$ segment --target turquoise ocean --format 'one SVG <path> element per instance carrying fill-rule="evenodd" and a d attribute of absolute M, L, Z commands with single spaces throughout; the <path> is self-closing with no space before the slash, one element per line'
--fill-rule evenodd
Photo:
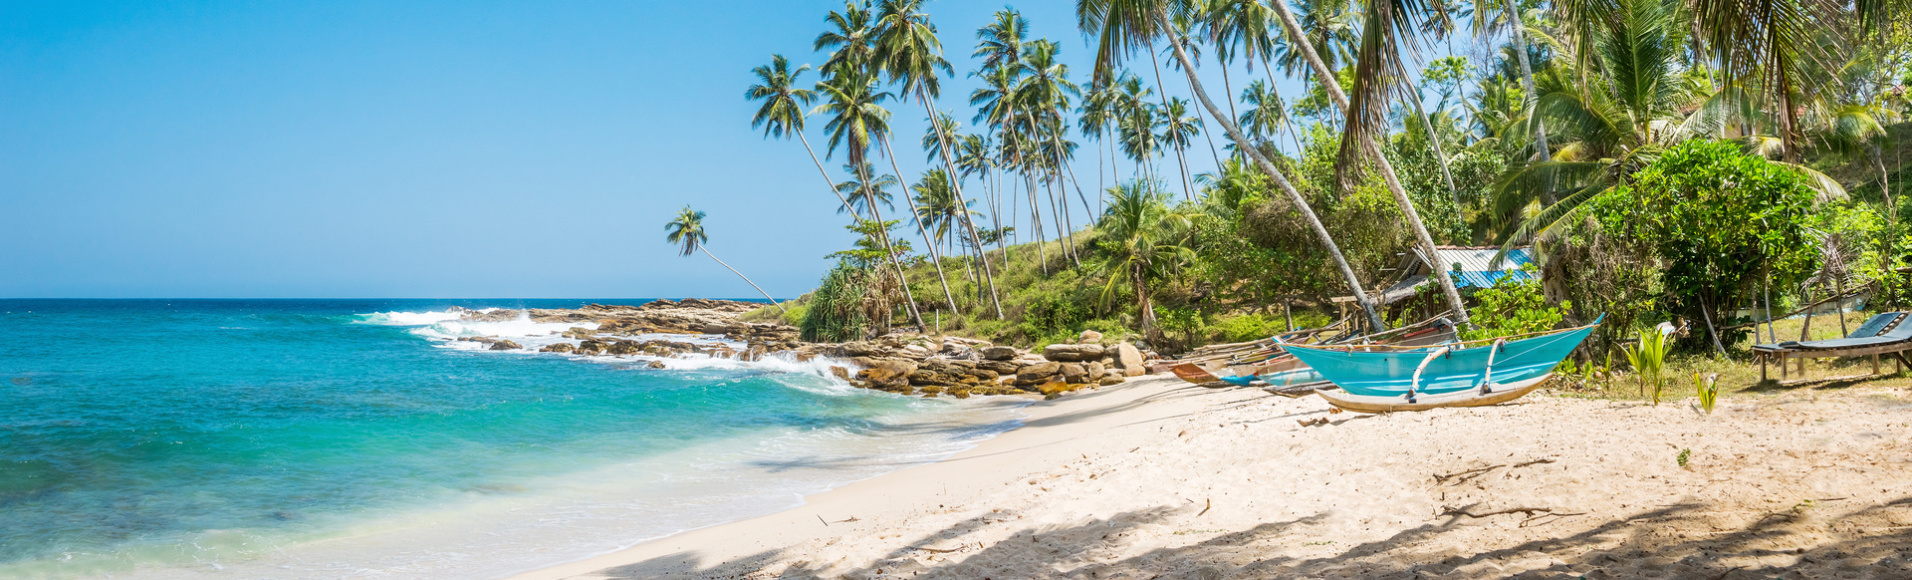
<path fill-rule="evenodd" d="M 638 304 L 640 300 L 0 300 L 0 578 L 491 578 L 588 557 L 673 533 L 796 507 L 802 496 L 950 455 L 1016 425 L 1016 403 L 1000 399 L 922 399 L 854 389 L 829 375 L 829 361 L 674 359 L 654 370 L 643 357 L 575 357 L 534 352 L 573 324 L 462 321 L 457 309 L 573 308 L 588 302 Z M 500 336 L 523 344 L 524 350 L 490 351 L 460 336 Z"/>

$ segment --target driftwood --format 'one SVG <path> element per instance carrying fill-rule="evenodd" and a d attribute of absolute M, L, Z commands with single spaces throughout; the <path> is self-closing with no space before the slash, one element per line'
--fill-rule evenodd
<path fill-rule="evenodd" d="M 1548 464 L 1555 463 L 1556 459 L 1544 458 L 1510 465 L 1499 464 L 1447 474 L 1437 474 L 1432 477 L 1436 483 L 1446 483 L 1453 479 L 1455 484 L 1464 483 L 1483 475 L 1493 470 L 1505 467 L 1511 469 L 1540 464 Z"/>

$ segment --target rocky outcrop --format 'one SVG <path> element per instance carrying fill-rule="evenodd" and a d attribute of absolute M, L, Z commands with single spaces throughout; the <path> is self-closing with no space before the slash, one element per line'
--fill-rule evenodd
<path fill-rule="evenodd" d="M 1129 343 L 1125 342 L 1116 346 L 1114 361 L 1123 376 L 1134 377 L 1146 374 L 1145 360 L 1139 349 Z"/>

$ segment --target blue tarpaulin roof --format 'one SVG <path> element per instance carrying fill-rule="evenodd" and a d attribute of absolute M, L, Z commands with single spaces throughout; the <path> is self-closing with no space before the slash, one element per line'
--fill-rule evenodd
<path fill-rule="evenodd" d="M 1531 252 L 1526 248 L 1511 249 L 1502 260 L 1494 261 L 1494 256 L 1499 253 L 1499 247 L 1437 247 L 1437 261 L 1441 268 L 1450 272 L 1458 288 L 1489 288 L 1503 278 L 1511 276 L 1518 280 L 1538 279 L 1536 275 L 1522 269 L 1524 265 L 1533 263 Z M 1428 282 L 1429 264 L 1421 258 L 1421 253 L 1416 249 L 1403 266 L 1405 276 L 1402 280 L 1382 293 L 1382 303 L 1391 303 L 1413 295 L 1413 289 Z"/>

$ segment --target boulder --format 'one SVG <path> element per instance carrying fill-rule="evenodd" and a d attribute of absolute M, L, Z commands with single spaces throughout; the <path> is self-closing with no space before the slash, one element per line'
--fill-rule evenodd
<path fill-rule="evenodd" d="M 1141 371 L 1145 369 L 1144 365 L 1145 361 L 1139 349 L 1129 343 L 1125 342 L 1115 347 L 1116 363 L 1125 376 L 1138 376 L 1142 373 L 1129 371 Z"/>
<path fill-rule="evenodd" d="M 926 359 L 933 355 L 934 351 L 921 345 L 909 344 L 899 349 L 895 356 L 919 360 Z"/>
<path fill-rule="evenodd" d="M 639 343 L 631 341 L 619 340 L 609 344 L 605 348 L 606 354 L 615 355 L 634 355 L 644 353 L 644 347 Z"/>
<path fill-rule="evenodd" d="M 842 349 L 845 356 L 855 357 L 884 356 L 888 354 L 890 348 L 875 343 L 858 341 L 843 344 Z"/>
<path fill-rule="evenodd" d="M 1040 384 L 1054 380 L 1060 380 L 1056 377 L 1061 371 L 1062 363 L 1052 362 L 1047 362 L 1039 364 L 1019 368 L 1015 376 L 1014 384 L 1019 387 L 1026 387 Z"/>
<path fill-rule="evenodd" d="M 653 369 L 662 369 L 666 368 L 666 364 L 660 360 L 651 360 L 647 365 L 648 368 Z"/>
<path fill-rule="evenodd" d="M 555 343 L 541 348 L 540 352 L 565 353 L 571 353 L 575 351 L 576 347 L 569 343 Z"/>
<path fill-rule="evenodd" d="M 1100 343 L 1103 338 L 1103 334 L 1097 331 L 1091 330 L 1084 330 L 1078 337 L 1077 342 L 1083 344 L 1096 343 Z"/>
<path fill-rule="evenodd" d="M 875 359 L 870 361 L 867 368 L 857 374 L 857 378 L 867 381 L 875 387 L 888 389 L 901 388 L 908 389 L 911 375 L 917 370 L 916 362 L 900 359 Z"/>
<path fill-rule="evenodd" d="M 846 367 L 838 366 L 830 366 L 829 369 L 831 374 L 836 377 L 847 382 L 847 381 L 851 380 L 851 374 Z"/>
<path fill-rule="evenodd" d="M 1021 366 L 1024 366 L 1011 361 L 1001 360 L 986 360 L 976 363 L 975 368 L 980 371 L 984 370 L 993 372 L 999 375 L 1004 375 L 1015 374 Z"/>
<path fill-rule="evenodd" d="M 1083 383 L 1088 382 L 1088 371 L 1081 363 L 1060 363 L 1060 375 L 1065 382 L 1070 383 Z"/>
<path fill-rule="evenodd" d="M 490 350 L 517 350 L 522 348 L 519 344 L 509 340 L 505 340 L 501 339 L 491 343 L 489 347 Z"/>
<path fill-rule="evenodd" d="M 604 350 L 605 346 L 601 341 L 593 340 L 584 340 L 574 348 L 578 354 L 593 355 L 601 354 Z"/>
<path fill-rule="evenodd" d="M 1094 361 L 1082 363 L 1086 371 L 1086 382 L 1094 382 L 1099 380 L 1108 374 L 1107 369 L 1101 362 Z"/>
<path fill-rule="evenodd" d="M 1047 360 L 1062 362 L 1074 362 L 1099 359 L 1103 353 L 1104 348 L 1096 344 L 1051 344 L 1044 348 L 1043 355 Z"/>
<path fill-rule="evenodd" d="M 1125 378 L 1116 374 L 1108 374 L 1099 379 L 1097 383 L 1104 386 L 1120 384 L 1125 382 Z"/>
<path fill-rule="evenodd" d="M 988 346 L 980 349 L 980 353 L 983 359 L 991 361 L 1007 361 L 1016 358 L 1019 353 L 1016 348 L 1005 346 Z"/>
<path fill-rule="evenodd" d="M 943 385 L 947 386 L 963 384 L 963 381 L 957 376 L 946 372 L 924 368 L 919 368 L 910 374 L 908 378 L 910 384 L 915 386 L 936 385 Z"/>

